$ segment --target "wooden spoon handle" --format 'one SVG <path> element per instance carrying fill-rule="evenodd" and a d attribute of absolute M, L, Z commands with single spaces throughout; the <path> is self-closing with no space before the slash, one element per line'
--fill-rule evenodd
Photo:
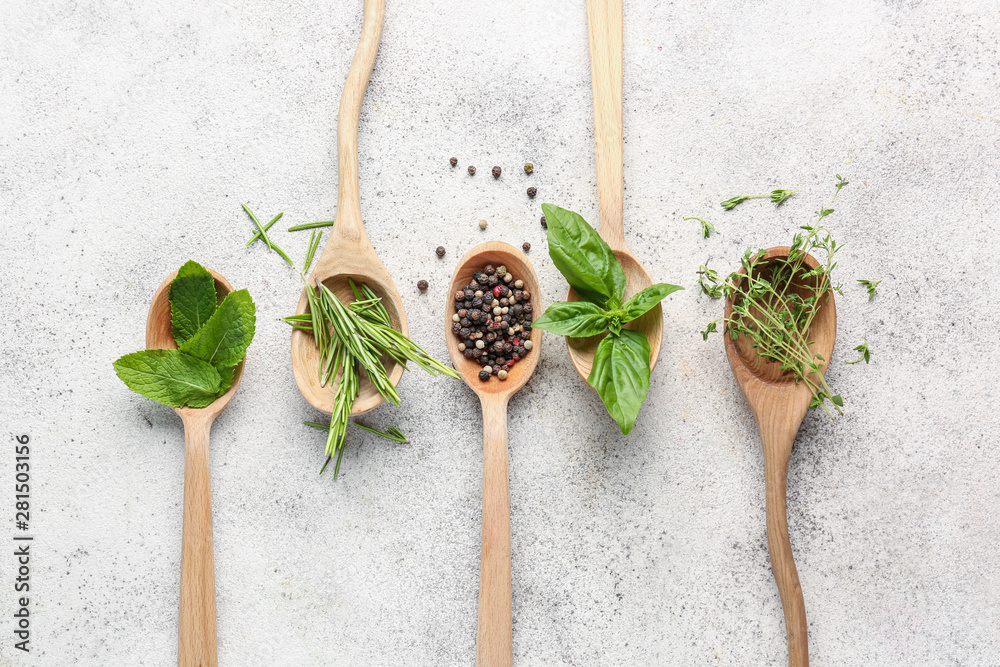
<path fill-rule="evenodd" d="M 217 667 L 216 615 L 209 449 L 209 435 L 213 418 L 204 416 L 184 417 L 186 447 L 183 517 L 183 531 L 179 628 L 179 667 Z"/>
<path fill-rule="evenodd" d="M 482 397 L 484 432 L 483 501 L 481 573 L 478 621 L 476 667 L 510 667 L 512 660 L 511 565 L 508 467 L 507 448 L 507 398 L 487 395 Z"/>
<path fill-rule="evenodd" d="M 623 19 L 622 0 L 587 0 L 587 8 L 593 96 L 600 234 L 613 250 L 626 250 L 623 226 L 623 124 L 622 118 L 623 82 L 622 68 L 623 54 Z"/>
<path fill-rule="evenodd" d="M 363 226 L 360 208 L 360 198 L 358 168 L 358 132 L 362 105 L 379 48 L 384 20 L 385 0 L 365 0 L 362 36 L 347 76 L 340 104 L 337 129 L 338 149 L 339 190 L 335 224 L 332 231 L 333 236 L 370 245 Z M 332 248 L 338 244 L 328 243 L 326 248 Z"/>
<path fill-rule="evenodd" d="M 791 443 L 783 443 L 779 446 L 770 446 L 765 438 L 778 436 L 769 436 L 762 432 L 764 442 L 767 539 L 772 569 L 782 604 L 786 627 L 789 667 L 808 667 L 807 621 L 804 599 L 793 557 L 788 530 L 786 504 L 787 473 Z"/>

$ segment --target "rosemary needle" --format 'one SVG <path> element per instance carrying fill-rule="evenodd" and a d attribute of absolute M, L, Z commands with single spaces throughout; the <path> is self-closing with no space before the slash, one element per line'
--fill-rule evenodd
<path fill-rule="evenodd" d="M 272 226 L 283 216 L 283 212 L 276 215 L 271 221 L 264 225 L 263 230 L 266 232 Z M 245 247 L 249 246 L 254 242 L 262 238 L 259 229 L 254 234 L 249 241 L 246 242 Z"/>
<path fill-rule="evenodd" d="M 253 212 L 245 204 L 241 204 L 242 207 L 252 220 L 257 228 L 259 236 L 265 243 L 268 248 L 276 252 L 287 262 L 289 266 L 294 266 L 293 262 L 284 251 L 270 240 L 266 232 L 266 228 L 262 226 L 260 222 Z M 276 221 L 283 213 L 274 219 Z"/>
<path fill-rule="evenodd" d="M 289 232 L 333 226 L 335 221 L 331 220 L 329 221 L 323 221 L 301 224 L 290 227 L 286 230 Z"/>

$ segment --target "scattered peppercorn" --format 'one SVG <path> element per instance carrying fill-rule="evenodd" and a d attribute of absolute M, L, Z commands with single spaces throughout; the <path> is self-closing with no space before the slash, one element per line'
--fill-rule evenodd
<path fill-rule="evenodd" d="M 540 223 L 543 229 L 547 229 L 547 222 L 545 217 L 544 215 L 540 217 Z"/>
<path fill-rule="evenodd" d="M 466 286 L 460 291 L 456 291 L 452 330 L 459 339 L 459 350 L 466 358 L 475 360 L 482 368 L 478 375 L 484 383 L 494 374 L 500 379 L 506 379 L 509 369 L 528 354 L 531 346 L 527 344 L 531 334 L 532 311 L 529 292 L 518 287 L 515 292 L 507 284 L 524 286 L 523 280 L 516 280 L 505 266 L 485 265 L 482 271 L 476 271 Z"/>
<path fill-rule="evenodd" d="M 459 160 L 455 157 L 451 157 L 449 161 L 452 167 L 456 166 Z"/>
<path fill-rule="evenodd" d="M 526 174 L 531 174 L 533 171 L 533 164 L 529 162 L 524 165 L 524 170 Z"/>
<path fill-rule="evenodd" d="M 468 168 L 468 172 L 470 176 L 475 174 L 476 173 L 476 169 L 475 166 L 471 166 L 471 164 Z"/>
<path fill-rule="evenodd" d="M 427 290 L 428 286 L 428 282 L 425 280 L 418 280 L 417 285 L 418 289 L 422 292 Z"/>
<path fill-rule="evenodd" d="M 442 246 L 438 246 L 436 250 L 436 253 L 439 258 L 443 258 L 446 253 L 446 249 Z"/>
<path fill-rule="evenodd" d="M 498 166 L 494 166 L 492 169 L 492 174 L 495 179 L 499 178 L 501 174 L 501 168 Z"/>
<path fill-rule="evenodd" d="M 530 251 L 531 246 L 529 242 L 523 242 L 522 247 L 523 251 L 526 253 Z"/>
<path fill-rule="evenodd" d="M 530 199 L 535 197 L 537 193 L 537 189 L 534 187 L 529 187 L 527 190 L 527 195 Z"/>
<path fill-rule="evenodd" d="M 484 231 L 487 227 L 487 222 L 484 218 L 479 221 L 479 228 Z"/>

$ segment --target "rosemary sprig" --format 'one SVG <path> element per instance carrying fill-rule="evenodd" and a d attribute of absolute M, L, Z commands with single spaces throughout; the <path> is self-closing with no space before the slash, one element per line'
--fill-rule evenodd
<path fill-rule="evenodd" d="M 353 403 L 357 396 L 362 372 L 387 402 L 399 406 L 400 398 L 381 359 L 388 358 L 402 364 L 411 362 L 433 375 L 440 373 L 459 379 L 458 372 L 433 358 L 421 347 L 395 329 L 381 299 L 369 286 L 348 280 L 355 300 L 346 304 L 316 278 L 314 286 L 309 283 L 306 290 L 309 312 L 284 318 L 289 325 L 312 334 L 320 352 L 319 373 L 321 386 L 339 379 L 334 393 L 334 407 L 328 427 L 311 421 L 308 425 L 329 430 L 325 451 L 327 458 L 322 470 L 336 456 L 334 479 L 338 474 L 345 443 L 347 425 Z M 408 442 L 398 428 L 392 427 L 387 434 L 356 423 L 361 428 L 398 442 Z"/>
<path fill-rule="evenodd" d="M 291 226 L 286 230 L 289 232 L 333 226 L 335 221 L 331 220 L 329 221 L 322 221 L 302 224 Z"/>
<path fill-rule="evenodd" d="M 355 422 L 355 426 L 364 430 L 380 436 L 389 440 L 400 443 L 407 443 L 409 442 L 405 435 L 395 426 L 390 426 L 387 432 L 383 432 L 371 427 L 366 426 L 359 423 Z"/>
<path fill-rule="evenodd" d="M 287 262 L 289 266 L 294 266 L 293 262 L 283 250 L 271 241 L 267 234 L 266 229 L 246 204 L 241 204 L 242 207 L 252 220 L 257 228 L 257 232 L 254 238 L 251 239 L 251 243 L 258 238 L 264 241 L 268 248 L 276 252 Z M 282 212 L 268 224 L 268 227 L 279 219 L 283 214 Z"/>

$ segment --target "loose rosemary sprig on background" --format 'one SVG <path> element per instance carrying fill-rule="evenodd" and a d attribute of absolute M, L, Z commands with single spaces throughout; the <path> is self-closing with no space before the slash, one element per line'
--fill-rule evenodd
<path fill-rule="evenodd" d="M 832 205 L 847 182 L 838 173 L 836 190 L 829 205 L 818 210 L 815 224 L 800 227 L 805 231 L 795 234 L 787 257 L 765 261 L 765 249 L 747 249 L 741 260 L 742 271 L 731 273 L 725 281 L 720 281 L 717 274 L 703 266 L 699 270 L 699 283 L 709 296 L 717 295 L 732 299 L 732 315 L 709 323 L 701 335 L 707 340 L 709 334 L 717 331 L 719 322 L 734 341 L 742 334 L 747 337 L 759 356 L 778 365 L 782 371 L 793 374 L 797 382 L 803 382 L 813 394 L 812 407 L 821 407 L 833 418 L 834 412 L 842 414 L 843 398 L 838 394 L 834 394 L 821 371 L 826 360 L 812 350 L 812 343 L 808 338 L 810 326 L 819 310 L 830 299 L 831 273 L 836 266 L 835 255 L 842 246 L 836 243 L 828 229 L 820 224 L 821 220 L 834 212 Z M 816 268 L 810 268 L 805 263 L 806 254 L 820 255 L 824 258 Z M 802 296 L 795 288 L 807 287 L 807 296 Z"/>
<path fill-rule="evenodd" d="M 259 220 L 246 204 L 241 204 L 242 207 L 252 220 L 258 230 L 246 245 L 249 245 L 258 239 L 263 240 L 267 247 L 277 253 L 287 262 L 289 266 L 294 266 L 293 262 L 283 250 L 271 241 L 267 234 L 267 230 L 279 219 L 284 215 L 280 213 L 271 220 L 266 226 L 262 226 Z"/>
<path fill-rule="evenodd" d="M 366 285 L 349 281 L 355 300 L 346 305 L 328 288 L 317 280 L 315 285 L 306 290 L 309 312 L 284 318 L 293 327 L 312 333 L 320 352 L 319 374 L 321 387 L 338 379 L 326 445 L 327 464 L 333 456 L 337 457 L 334 474 L 336 480 L 343 454 L 346 431 L 352 405 L 357 396 L 362 371 L 386 401 L 398 406 L 400 399 L 380 358 L 387 357 L 401 364 L 412 362 L 432 375 L 439 373 L 459 379 L 457 371 L 437 361 L 421 347 L 393 328 L 388 314 L 380 298 Z M 400 431 L 390 429 L 391 439 L 402 438 L 401 442 L 407 441 Z M 362 426 L 385 437 L 390 436 Z"/>
<path fill-rule="evenodd" d="M 329 227 L 334 225 L 334 221 L 323 221 L 301 224 L 292 226 L 287 229 L 288 232 L 292 232 L 297 231 L 316 228 Z"/>
<path fill-rule="evenodd" d="M 797 190 L 777 189 L 769 193 L 753 195 L 746 195 L 736 196 L 721 202 L 721 206 L 726 210 L 731 210 L 741 203 L 749 199 L 762 198 L 770 198 L 771 202 L 780 207 L 780 205 L 798 191 Z"/>

